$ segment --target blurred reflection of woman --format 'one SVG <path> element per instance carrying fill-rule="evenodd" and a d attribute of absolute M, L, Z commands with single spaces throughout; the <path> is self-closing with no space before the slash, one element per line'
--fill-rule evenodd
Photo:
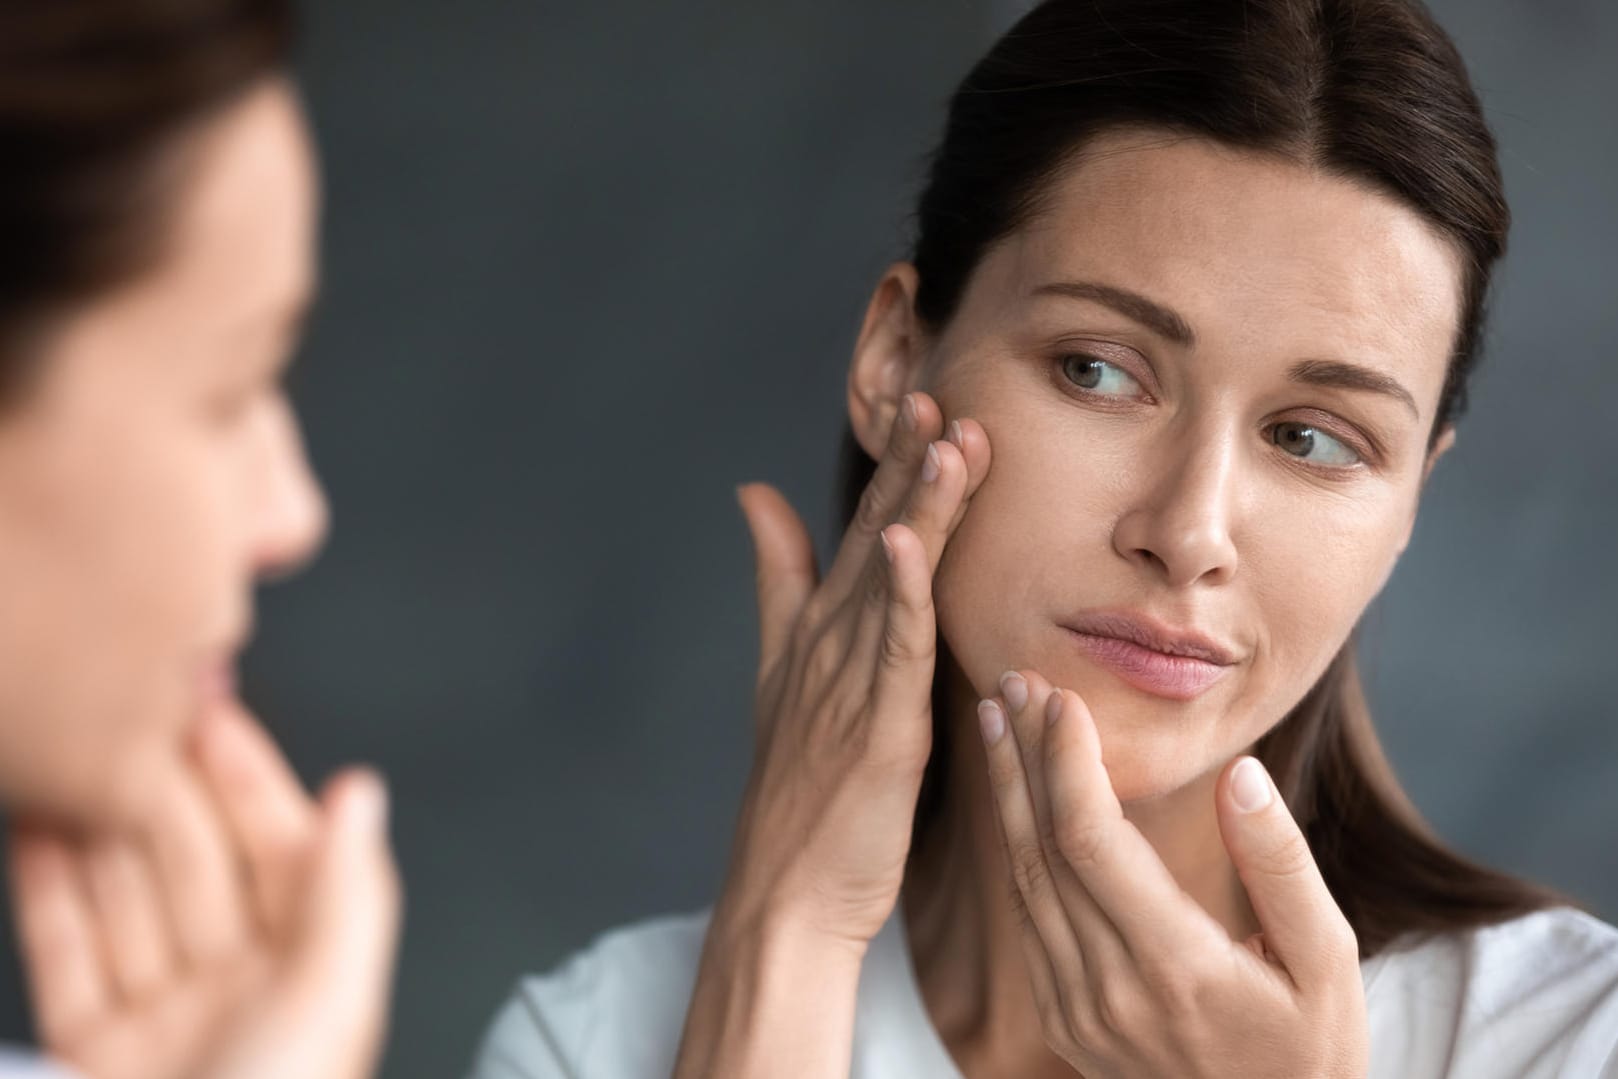
<path fill-rule="evenodd" d="M 203 1077 L 355 1079 L 372 1073 L 382 1033 L 398 916 L 398 886 L 386 836 L 384 791 L 376 775 L 356 770 L 336 779 L 320 802 L 307 796 L 267 735 L 236 701 L 232 669 L 251 632 L 253 582 L 306 561 L 318 545 L 327 519 L 280 382 L 314 286 L 315 172 L 301 110 L 285 71 L 291 12 L 283 0 L 10 0 L 0 10 L 0 598 L 0 796 L 12 821 L 10 873 L 19 942 L 47 1064 L 13 1053 L 0 1067 L 5 1076 L 60 1066 L 94 1079 Z"/>

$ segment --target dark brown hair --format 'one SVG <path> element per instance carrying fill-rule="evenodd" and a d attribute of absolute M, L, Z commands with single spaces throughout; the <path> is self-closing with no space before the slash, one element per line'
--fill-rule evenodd
<path fill-rule="evenodd" d="M 1509 219 L 1492 136 L 1454 44 L 1417 0 L 1046 0 L 1006 33 L 958 86 L 917 210 L 912 260 L 918 271 L 917 314 L 931 331 L 947 325 L 985 251 L 1036 215 L 1052 178 L 1092 137 L 1107 130 L 1141 128 L 1206 137 L 1226 145 L 1276 155 L 1370 186 L 1414 208 L 1464 255 L 1463 311 L 1429 444 L 1464 411 L 1466 381 L 1477 359 L 1490 271 L 1503 252 Z M 1255 747 L 1307 837 L 1330 890 L 1357 933 L 1362 957 L 1374 955 L 1402 933 L 1461 929 L 1494 923 L 1569 901 L 1551 891 L 1474 863 L 1441 844 L 1404 795 L 1381 750 L 1356 672 L 1352 636 L 1317 683 Z M 937 826 L 947 789 L 950 734 L 942 688 L 949 655 L 941 640 L 934 694 L 934 746 L 918 806 L 913 853 Z M 848 430 L 843 438 L 839 513 L 846 525 L 875 467 Z"/>
<path fill-rule="evenodd" d="M 0 396 L 16 389 L 32 344 L 61 313 L 139 273 L 160 255 L 176 184 L 175 153 L 188 130 L 285 64 L 293 33 L 290 0 L 8 0 L 0 9 Z"/>

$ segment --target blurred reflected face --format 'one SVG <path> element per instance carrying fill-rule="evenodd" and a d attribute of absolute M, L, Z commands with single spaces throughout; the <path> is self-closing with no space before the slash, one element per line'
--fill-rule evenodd
<path fill-rule="evenodd" d="M 200 132 L 178 187 L 171 243 L 157 267 L 80 309 L 48 342 L 39 376 L 0 416 L 0 794 L 9 807 L 100 825 L 134 820 L 152 791 L 182 765 L 188 729 L 208 703 L 233 692 L 233 665 L 252 628 L 252 583 L 266 571 L 289 567 L 310 555 L 325 531 L 325 506 L 308 469 L 280 379 L 314 282 L 315 184 L 310 149 L 293 93 L 279 82 L 267 84 Z"/>
<path fill-rule="evenodd" d="M 965 677 L 986 697 L 1004 669 L 1028 665 L 1084 696 L 1097 720 L 1109 769 L 1124 800 L 1163 795 L 1222 765 L 1277 723 L 1324 672 L 1407 544 L 1430 455 L 1429 438 L 1461 307 L 1460 259 L 1415 213 L 1383 194 L 1282 161 L 1197 140 L 1130 135 L 1102 138 L 1055 183 L 1046 211 L 984 257 L 955 317 L 932 343 L 922 378 L 948 415 L 976 417 L 992 443 L 993 466 L 942 560 L 935 590 L 941 629 Z M 1176 634 L 1191 657 L 1144 652 L 1126 622 Z"/>

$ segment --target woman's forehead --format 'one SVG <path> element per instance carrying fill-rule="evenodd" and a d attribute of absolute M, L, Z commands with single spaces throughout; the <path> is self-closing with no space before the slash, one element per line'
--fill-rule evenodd
<path fill-rule="evenodd" d="M 1061 282 L 1093 282 L 1138 292 L 1181 315 L 1202 345 L 1262 346 L 1282 351 L 1348 349 L 1440 367 L 1432 376 L 1434 397 L 1458 326 L 1461 304 L 1461 260 L 1454 246 L 1410 208 L 1367 185 L 1295 164 L 1278 156 L 1231 149 L 1203 139 L 1107 135 L 1055 176 L 1031 219 L 987 254 L 971 289 L 998 309 L 1022 318 Z"/>

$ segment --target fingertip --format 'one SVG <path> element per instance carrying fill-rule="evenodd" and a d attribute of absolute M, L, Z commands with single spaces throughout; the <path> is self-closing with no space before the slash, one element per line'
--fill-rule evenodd
<path fill-rule="evenodd" d="M 239 715 L 234 709 L 219 707 L 208 710 L 196 727 L 193 746 L 204 764 L 228 778 L 238 777 L 250 767 L 251 759 L 249 735 L 244 716 Z"/>
<path fill-rule="evenodd" d="M 1265 809 L 1273 802 L 1275 793 L 1273 783 L 1267 771 L 1257 758 L 1244 754 L 1237 759 L 1228 771 L 1225 786 L 1228 799 L 1237 813 L 1244 815 L 1256 813 Z"/>
<path fill-rule="evenodd" d="M 323 796 L 323 801 L 337 822 L 341 825 L 363 834 L 375 834 L 385 832 L 388 820 L 389 798 L 386 781 L 380 772 L 369 766 L 353 766 L 340 773 L 329 782 Z"/>
<path fill-rule="evenodd" d="M 1062 718 L 1067 706 L 1066 695 L 1062 689 L 1058 688 L 1050 693 L 1045 708 L 1045 720 L 1047 727 L 1054 727 Z"/>

